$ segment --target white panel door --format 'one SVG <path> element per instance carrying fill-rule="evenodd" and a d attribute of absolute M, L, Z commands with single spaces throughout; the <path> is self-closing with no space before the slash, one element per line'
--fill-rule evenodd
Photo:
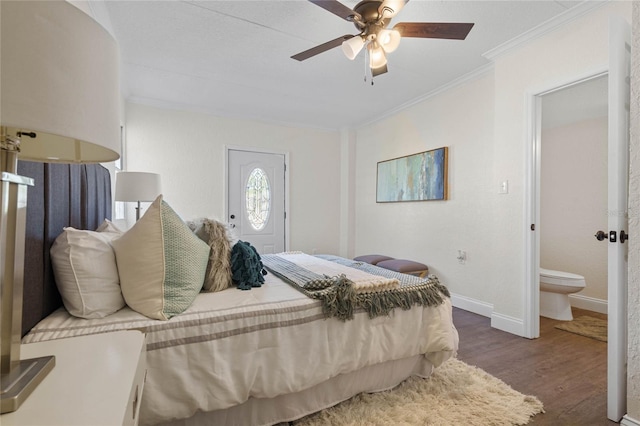
<path fill-rule="evenodd" d="M 234 229 L 237 237 L 252 244 L 260 254 L 285 252 L 285 156 L 281 154 L 247 151 L 229 149 L 228 154 L 228 186 L 227 190 L 228 198 L 228 221 Z"/>
<path fill-rule="evenodd" d="M 609 130 L 608 153 L 608 224 L 609 228 L 608 261 L 608 418 L 617 422 L 626 414 L 626 368 L 627 346 L 627 285 L 628 267 L 627 263 L 628 245 L 624 237 L 628 230 L 628 172 L 630 85 L 630 26 L 622 17 L 612 17 L 610 21 L 609 70 Z"/>

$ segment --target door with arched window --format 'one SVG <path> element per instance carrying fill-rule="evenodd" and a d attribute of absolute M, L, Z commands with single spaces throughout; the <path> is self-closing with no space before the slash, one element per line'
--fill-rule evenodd
<path fill-rule="evenodd" d="M 285 154 L 280 154 L 229 149 L 227 159 L 228 178 L 227 183 L 227 193 L 228 221 L 234 229 L 236 236 L 241 240 L 251 243 L 261 254 L 282 252 L 286 250 L 285 243 L 285 224 L 286 220 L 285 211 Z"/>

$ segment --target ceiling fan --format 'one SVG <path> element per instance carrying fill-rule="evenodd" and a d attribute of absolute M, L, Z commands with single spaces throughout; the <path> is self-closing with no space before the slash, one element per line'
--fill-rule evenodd
<path fill-rule="evenodd" d="M 360 32 L 355 35 L 347 34 L 292 56 L 291 58 L 302 61 L 341 45 L 346 57 L 353 60 L 366 45 L 365 55 L 368 59 L 372 77 L 388 72 L 386 54 L 394 51 L 398 46 L 402 37 L 452 39 L 464 40 L 474 25 L 473 23 L 430 23 L 404 22 L 398 23 L 391 29 L 386 28 L 389 23 L 409 0 L 362 0 L 352 9 L 335 0 L 308 0 L 312 3 L 354 24 Z"/>

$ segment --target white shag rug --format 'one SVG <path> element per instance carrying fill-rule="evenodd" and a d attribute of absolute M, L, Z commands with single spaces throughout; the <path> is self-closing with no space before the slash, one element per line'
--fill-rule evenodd
<path fill-rule="evenodd" d="M 431 377 L 425 379 L 414 377 L 408 379 L 392 390 L 371 394 L 361 394 L 332 407 L 293 422 L 294 426 L 312 426 L 329 425 L 333 426 L 390 425 L 411 425 L 450 426 L 455 425 L 476 426 L 506 426 L 527 424 L 533 415 L 544 412 L 542 403 L 538 398 L 521 394 L 502 381 L 480 369 L 469 365 L 456 359 L 450 359 L 433 372 Z"/>

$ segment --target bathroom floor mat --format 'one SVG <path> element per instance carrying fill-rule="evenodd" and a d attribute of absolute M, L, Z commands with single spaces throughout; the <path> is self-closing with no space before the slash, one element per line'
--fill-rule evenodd
<path fill-rule="evenodd" d="M 555 328 L 584 336 L 605 342 L 607 342 L 607 320 L 588 316 L 582 316 L 575 318 L 571 321 L 564 322 L 555 326 Z"/>

